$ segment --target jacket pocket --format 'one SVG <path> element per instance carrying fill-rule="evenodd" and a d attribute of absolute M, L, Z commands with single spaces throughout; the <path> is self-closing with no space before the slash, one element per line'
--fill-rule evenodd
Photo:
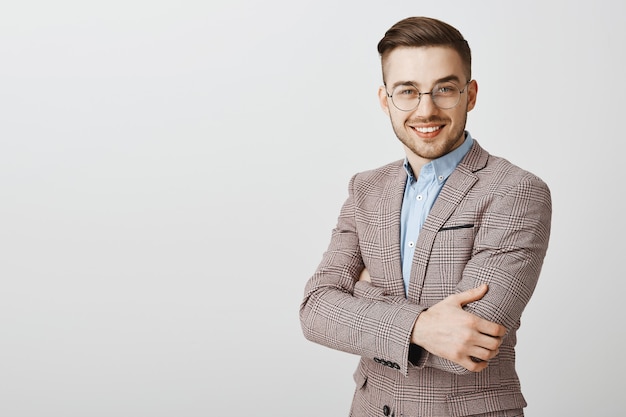
<path fill-rule="evenodd" d="M 439 232 L 452 230 L 465 229 L 470 229 L 474 227 L 474 224 L 461 224 L 463 225 L 451 226 L 445 226 L 440 228 Z"/>
<path fill-rule="evenodd" d="M 501 389 L 494 389 L 454 395 L 449 395 L 447 399 L 451 416 L 456 417 L 460 417 L 499 411 L 519 409 L 523 409 L 527 404 L 523 396 L 519 390 L 515 389 L 499 388 Z"/>

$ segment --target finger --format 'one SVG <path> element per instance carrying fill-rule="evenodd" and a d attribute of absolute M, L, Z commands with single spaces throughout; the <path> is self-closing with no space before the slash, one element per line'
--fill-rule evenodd
<path fill-rule="evenodd" d="M 502 338 L 494 337 L 487 335 L 481 335 L 475 342 L 476 346 L 489 351 L 497 351 L 500 347 L 502 343 Z"/>
<path fill-rule="evenodd" d="M 470 289 L 460 293 L 453 295 L 454 299 L 462 306 L 481 299 L 487 292 L 488 288 L 487 284 L 483 284 L 478 287 Z"/>
<path fill-rule="evenodd" d="M 465 360 L 462 361 L 461 365 L 470 371 L 475 372 L 479 372 L 487 368 L 488 364 L 489 364 L 487 360 L 483 360 L 474 356 L 470 356 Z"/>
<path fill-rule="evenodd" d="M 480 319 L 477 325 L 477 330 L 484 335 L 494 338 L 500 339 L 505 336 L 507 331 L 506 327 L 499 324 L 482 319 Z"/>
<path fill-rule="evenodd" d="M 499 351 L 497 348 L 493 350 L 476 346 L 471 349 L 470 358 L 473 362 L 478 363 L 489 361 L 498 355 Z"/>

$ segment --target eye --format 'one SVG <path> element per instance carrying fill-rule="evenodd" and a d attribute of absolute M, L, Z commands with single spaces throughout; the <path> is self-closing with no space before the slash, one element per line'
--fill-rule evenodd
<path fill-rule="evenodd" d="M 453 95 L 458 91 L 459 91 L 457 87 L 455 85 L 451 84 L 443 84 L 441 85 L 436 85 L 433 91 L 434 94 L 444 96 Z"/>
<path fill-rule="evenodd" d="M 408 99 L 419 96 L 419 92 L 415 86 L 408 84 L 401 84 L 396 87 L 393 91 L 392 96 L 399 98 Z"/>
<path fill-rule="evenodd" d="M 414 87 L 410 85 L 402 85 L 397 87 L 394 91 L 394 96 L 401 96 L 404 98 L 408 98 L 417 97 L 419 94 L 418 90 Z"/>

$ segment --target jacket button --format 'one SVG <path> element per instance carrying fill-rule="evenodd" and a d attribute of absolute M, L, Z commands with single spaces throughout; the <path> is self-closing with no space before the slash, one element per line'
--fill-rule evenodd
<path fill-rule="evenodd" d="M 383 408 L 383 412 L 384 416 L 389 416 L 390 414 L 390 409 L 386 404 Z"/>

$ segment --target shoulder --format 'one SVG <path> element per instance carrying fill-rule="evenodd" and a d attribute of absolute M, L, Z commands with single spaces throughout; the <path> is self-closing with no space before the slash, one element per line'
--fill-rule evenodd
<path fill-rule="evenodd" d="M 547 183 L 536 174 L 513 163 L 507 158 L 490 154 L 483 150 L 484 163 L 480 167 L 474 166 L 473 174 L 478 179 L 473 188 L 474 195 L 490 196 L 497 199 L 504 198 L 508 196 L 518 201 L 524 200 L 528 202 L 533 201 L 539 204 L 547 206 L 551 206 L 551 192 Z"/>
<path fill-rule="evenodd" d="M 403 160 L 398 160 L 376 168 L 359 172 L 353 175 L 350 181 L 350 188 L 355 192 L 365 192 L 369 193 L 374 192 L 378 192 L 389 185 L 398 181 L 406 181 L 406 173 L 403 166 Z"/>
<path fill-rule="evenodd" d="M 490 155 L 488 163 L 479 175 L 490 177 L 494 181 L 504 184 L 508 184 L 511 187 L 530 186 L 533 188 L 542 189 L 549 193 L 549 188 L 546 182 L 537 175 L 511 162 L 507 158 Z"/>
<path fill-rule="evenodd" d="M 365 182 L 375 183 L 392 179 L 394 179 L 404 170 L 403 165 L 404 160 L 397 160 L 376 168 L 359 172 L 353 175 L 352 181 Z"/>
<path fill-rule="evenodd" d="M 480 181 L 484 181 L 493 185 L 498 184 L 502 187 L 517 187 L 524 184 L 543 189 L 549 192 L 549 188 L 545 181 L 536 174 L 513 163 L 504 157 L 491 154 L 484 149 L 476 142 L 460 166 L 472 172 L 478 177 Z"/>

